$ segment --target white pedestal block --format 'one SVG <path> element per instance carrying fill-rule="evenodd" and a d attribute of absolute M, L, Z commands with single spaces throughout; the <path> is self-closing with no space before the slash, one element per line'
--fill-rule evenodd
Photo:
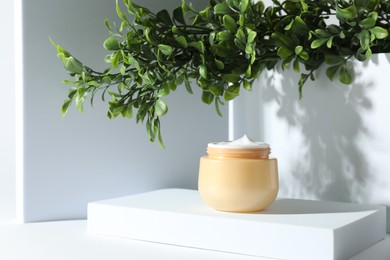
<path fill-rule="evenodd" d="M 133 239 L 213 250 L 280 259 L 297 260 L 314 260 L 347 259 L 384 238 L 386 230 L 386 216 L 385 207 L 355 204 L 279 198 L 266 210 L 254 213 L 230 213 L 217 211 L 205 206 L 201 200 L 197 191 L 180 189 L 166 189 L 125 197 L 102 201 L 88 203 L 88 230 L 95 233 Z"/>

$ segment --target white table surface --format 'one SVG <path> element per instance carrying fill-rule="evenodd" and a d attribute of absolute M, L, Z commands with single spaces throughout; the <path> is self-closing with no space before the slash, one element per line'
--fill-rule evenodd
<path fill-rule="evenodd" d="M 83 259 L 104 260 L 108 259 L 113 260 L 127 259 L 142 260 L 166 259 L 173 260 L 177 259 L 194 260 L 266 260 L 266 258 L 262 258 L 182 247 L 147 242 L 94 235 L 87 232 L 87 220 L 61 221 L 24 224 L 18 224 L 13 220 L 0 220 L 0 259 L 9 260 L 50 260 L 54 259 L 59 260 L 79 260 Z M 390 260 L 390 236 L 388 235 L 385 239 L 370 248 L 350 259 L 351 260 Z"/>

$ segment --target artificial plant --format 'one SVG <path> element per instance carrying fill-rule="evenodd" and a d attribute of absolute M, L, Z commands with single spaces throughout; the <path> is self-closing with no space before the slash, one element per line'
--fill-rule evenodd
<path fill-rule="evenodd" d="M 291 68 L 301 75 L 298 83 L 299 97 L 302 98 L 302 88 L 308 79 L 315 80 L 314 72 L 325 63 L 327 76 L 332 80 L 337 77 L 343 84 L 351 84 L 352 78 L 348 62 L 353 58 L 362 61 L 368 60 L 373 53 L 381 53 L 390 51 L 390 41 L 388 36 L 390 17 L 390 1 L 380 0 L 289 0 L 281 1 L 273 0 L 273 5 L 265 7 L 262 1 L 253 2 L 249 0 L 210 0 L 209 5 L 201 11 L 196 10 L 185 0 L 170 13 L 166 10 L 155 12 L 134 3 L 130 0 L 124 0 L 123 8 L 116 2 L 116 11 L 121 23 L 117 26 L 111 25 L 106 19 L 105 23 L 111 35 L 103 43 L 104 48 L 111 53 L 105 57 L 107 69 L 101 72 L 96 71 L 77 59 L 56 43 L 52 42 L 57 49 L 58 55 L 72 79 L 63 82 L 71 85 L 68 97 L 61 108 L 64 115 L 72 102 L 82 112 L 84 101 L 89 97 L 93 100 L 96 93 L 100 91 L 103 102 L 107 93 L 111 98 L 107 115 L 110 119 L 120 115 L 130 118 L 135 114 L 135 122 L 145 122 L 148 135 L 151 141 L 157 140 L 163 146 L 160 127 L 160 118 L 168 112 L 168 106 L 162 99 L 180 86 L 184 86 L 192 94 L 191 81 L 195 82 L 202 90 L 202 101 L 207 104 L 215 103 L 217 114 L 221 114 L 219 107 L 225 101 L 230 101 L 239 95 L 241 89 L 251 90 L 252 83 L 266 69 L 270 70 L 280 65 L 284 69 Z"/>

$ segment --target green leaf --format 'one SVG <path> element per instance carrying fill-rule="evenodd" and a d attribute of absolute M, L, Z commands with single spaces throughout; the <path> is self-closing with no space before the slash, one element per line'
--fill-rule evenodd
<path fill-rule="evenodd" d="M 310 57 L 308 52 L 304 50 L 299 54 L 299 57 L 306 61 L 309 60 Z"/>
<path fill-rule="evenodd" d="M 282 58 L 283 59 L 285 59 L 289 57 L 293 54 L 293 50 L 292 52 L 290 49 L 283 47 L 279 47 L 281 48 L 278 48 L 277 52 L 278 56 Z"/>
<path fill-rule="evenodd" d="M 249 1 L 251 0 L 241 0 L 240 3 L 240 10 L 243 14 L 245 12 L 249 4 Z"/>
<path fill-rule="evenodd" d="M 364 29 L 369 29 L 373 27 L 375 25 L 376 21 L 375 19 L 371 18 L 366 18 L 364 19 L 359 22 L 359 26 Z"/>
<path fill-rule="evenodd" d="M 122 12 L 119 6 L 118 1 L 119 0 L 116 0 L 116 12 L 119 18 L 124 19 L 125 17 Z"/>
<path fill-rule="evenodd" d="M 333 35 L 337 35 L 341 32 L 341 28 L 338 26 L 334 24 L 331 24 L 327 26 L 327 31 L 328 31 Z"/>
<path fill-rule="evenodd" d="M 181 9 L 182 7 L 183 13 L 185 13 L 193 10 L 193 8 L 186 3 L 186 0 L 182 0 L 181 3 L 182 1 Z"/>
<path fill-rule="evenodd" d="M 211 52 L 214 54 L 224 58 L 225 57 L 227 57 L 231 55 L 231 52 L 226 46 L 218 44 L 215 44 L 210 47 Z"/>
<path fill-rule="evenodd" d="M 314 40 L 311 44 L 311 48 L 314 49 L 318 48 L 325 44 L 328 40 L 328 38 L 321 38 Z"/>
<path fill-rule="evenodd" d="M 303 19 L 299 16 L 296 16 L 292 25 L 291 30 L 297 34 L 301 34 L 301 35 L 306 33 L 310 30 L 309 29 L 307 25 Z"/>
<path fill-rule="evenodd" d="M 299 1 L 301 2 L 302 10 L 305 12 L 309 11 L 308 10 L 308 4 L 304 1 L 306 0 L 304 0 Z"/>
<path fill-rule="evenodd" d="M 210 45 L 213 45 L 215 41 L 216 35 L 216 33 L 215 32 L 211 32 L 209 35 L 209 41 Z"/>
<path fill-rule="evenodd" d="M 129 118 L 129 119 L 133 117 L 133 111 L 132 106 L 127 106 L 127 108 L 121 111 L 122 116 L 125 118 Z"/>
<path fill-rule="evenodd" d="M 299 45 L 295 47 L 295 54 L 298 55 L 303 51 L 303 46 Z"/>
<path fill-rule="evenodd" d="M 175 9 L 174 8 L 173 15 L 173 19 L 178 22 L 184 25 L 185 23 L 185 21 L 183 13 L 183 9 L 182 10 L 181 6 L 180 6 Z"/>
<path fill-rule="evenodd" d="M 293 70 L 297 73 L 301 72 L 300 71 L 300 67 L 298 59 L 295 59 L 293 63 Z"/>
<path fill-rule="evenodd" d="M 193 92 L 189 81 L 187 77 L 185 77 L 184 84 L 185 82 L 186 91 L 191 94 L 193 94 Z"/>
<path fill-rule="evenodd" d="M 251 57 L 250 64 L 254 64 L 254 63 L 256 60 L 256 52 L 254 49 L 252 53 L 251 52 Z"/>
<path fill-rule="evenodd" d="M 222 2 L 224 3 L 219 3 L 214 6 L 214 11 L 215 15 L 224 15 L 230 13 L 231 13 L 231 9 L 230 8 L 226 2 Z"/>
<path fill-rule="evenodd" d="M 143 122 L 144 119 L 146 115 L 150 108 L 150 104 L 148 103 L 141 103 L 138 109 L 136 117 L 136 121 L 137 123 L 142 122 Z"/>
<path fill-rule="evenodd" d="M 222 31 L 218 32 L 217 36 L 218 38 L 218 40 L 222 41 L 226 41 L 230 40 L 233 36 L 231 32 L 227 30 Z"/>
<path fill-rule="evenodd" d="M 300 79 L 298 83 L 299 100 L 300 99 L 304 98 L 303 97 L 303 87 L 305 83 L 309 77 L 309 74 L 302 73 L 300 77 Z"/>
<path fill-rule="evenodd" d="M 127 21 L 123 21 L 122 20 L 121 25 L 119 29 L 119 32 L 123 32 L 124 29 L 128 26 L 128 22 Z"/>
<path fill-rule="evenodd" d="M 239 96 L 240 85 L 236 84 L 234 84 L 230 86 L 225 90 L 224 97 L 225 100 L 228 101 L 232 100 L 238 96 Z"/>
<path fill-rule="evenodd" d="M 109 23 L 109 20 L 106 18 L 104 22 L 109 31 L 112 32 L 112 29 Z"/>
<path fill-rule="evenodd" d="M 207 79 L 207 68 L 206 66 L 202 64 L 203 65 L 200 65 L 198 69 L 199 71 L 200 76 L 205 79 Z"/>
<path fill-rule="evenodd" d="M 207 6 L 206 8 L 200 11 L 199 10 L 199 15 L 204 19 L 206 20 L 209 19 L 210 16 L 212 11 L 212 7 L 211 6 Z"/>
<path fill-rule="evenodd" d="M 339 69 L 340 67 L 340 65 L 336 65 L 334 66 L 328 67 L 326 70 L 326 74 L 329 79 L 332 80 L 333 80 L 335 75 Z"/>
<path fill-rule="evenodd" d="M 235 37 L 234 42 L 237 48 L 239 48 L 239 49 L 244 51 L 246 49 L 246 45 L 240 40 L 237 38 L 236 39 Z"/>
<path fill-rule="evenodd" d="M 358 39 L 359 37 L 361 47 L 365 50 L 367 50 L 369 46 L 370 42 L 370 35 L 369 31 L 365 30 L 364 30 L 358 35 Z"/>
<path fill-rule="evenodd" d="M 327 38 L 331 36 L 331 35 L 328 31 L 321 29 L 317 29 L 316 28 L 315 33 L 319 38 Z"/>
<path fill-rule="evenodd" d="M 238 11 L 239 7 L 239 0 L 225 0 L 231 9 L 235 11 Z"/>
<path fill-rule="evenodd" d="M 118 68 L 120 62 L 122 58 L 121 52 L 116 52 L 112 57 L 111 62 L 113 66 L 113 67 Z"/>
<path fill-rule="evenodd" d="M 181 30 L 176 27 L 178 26 L 173 25 L 171 29 L 171 31 L 175 34 L 180 34 L 181 32 Z"/>
<path fill-rule="evenodd" d="M 294 43 L 291 38 L 279 32 L 275 32 L 270 36 L 276 41 L 275 44 L 276 46 L 281 47 L 285 47 L 289 49 L 293 49 L 295 47 Z"/>
<path fill-rule="evenodd" d="M 371 48 L 369 48 L 366 50 L 365 57 L 367 60 L 371 58 L 372 54 L 372 52 Z"/>
<path fill-rule="evenodd" d="M 374 19 L 376 21 L 378 17 L 378 13 L 374 11 L 370 13 L 369 13 L 367 17 Z"/>
<path fill-rule="evenodd" d="M 247 39 L 245 35 L 245 33 L 241 28 L 237 30 L 236 37 L 243 45 L 246 45 L 246 39 Z"/>
<path fill-rule="evenodd" d="M 210 85 L 207 81 L 207 83 L 204 88 L 207 91 L 211 92 L 214 96 L 215 97 L 221 96 L 223 94 L 224 88 L 220 86 L 214 85 L 216 84 L 212 84 Z"/>
<path fill-rule="evenodd" d="M 325 55 L 325 62 L 328 64 L 332 65 L 341 63 L 345 61 L 344 57 L 339 56 L 335 55 Z"/>
<path fill-rule="evenodd" d="M 284 27 L 284 30 L 289 31 L 292 27 L 294 23 L 294 20 L 291 20 L 291 21 L 288 25 Z"/>
<path fill-rule="evenodd" d="M 355 6 L 353 5 L 352 5 L 348 7 L 343 9 L 336 5 L 336 14 L 337 18 L 347 20 L 351 20 L 355 18 L 356 18 L 357 14 L 357 10 Z"/>
<path fill-rule="evenodd" d="M 366 55 L 364 53 L 367 51 L 362 48 L 359 48 L 355 54 L 354 56 L 357 60 L 361 61 L 365 61 L 366 59 Z"/>
<path fill-rule="evenodd" d="M 165 55 L 168 56 L 172 54 L 173 50 L 173 48 L 171 46 L 163 44 L 159 44 L 158 47 L 161 52 Z"/>
<path fill-rule="evenodd" d="M 159 146 L 163 149 L 165 148 L 165 144 L 164 144 L 161 132 L 160 124 L 159 123 L 157 128 L 158 130 L 158 142 Z"/>
<path fill-rule="evenodd" d="M 93 80 L 88 82 L 87 81 L 87 85 L 91 86 L 100 87 L 101 84 L 100 84 L 97 82 Z"/>
<path fill-rule="evenodd" d="M 388 35 L 388 30 L 385 29 L 381 27 L 377 26 L 374 27 L 369 30 L 372 34 L 374 34 L 377 39 L 383 39 L 387 37 Z"/>
<path fill-rule="evenodd" d="M 245 76 L 248 78 L 250 78 L 252 73 L 251 67 L 253 66 L 249 65 L 246 70 L 245 72 Z"/>
<path fill-rule="evenodd" d="M 340 73 L 339 76 L 339 81 L 344 84 L 346 84 L 348 85 L 352 83 L 352 76 L 351 76 L 346 64 L 344 63 L 341 67 Z"/>
<path fill-rule="evenodd" d="M 332 48 L 333 41 L 333 37 L 330 37 L 327 42 L 326 44 L 328 49 L 329 47 L 329 49 Z"/>
<path fill-rule="evenodd" d="M 240 14 L 239 17 L 239 24 L 240 26 L 244 26 L 245 24 L 245 20 L 246 22 L 245 17 L 243 14 Z"/>
<path fill-rule="evenodd" d="M 245 47 L 245 53 L 250 54 L 251 54 L 255 51 L 254 50 L 251 44 L 247 44 Z"/>
<path fill-rule="evenodd" d="M 226 13 L 223 17 L 223 23 L 226 28 L 230 31 L 235 32 L 237 30 L 237 26 L 236 22 L 232 17 L 227 14 Z"/>
<path fill-rule="evenodd" d="M 81 74 L 83 71 L 83 64 L 73 57 L 71 56 L 67 58 L 62 58 L 63 63 L 65 68 L 70 72 L 77 73 L 77 74 Z M 64 55 L 61 53 L 57 55 Z"/>
<path fill-rule="evenodd" d="M 138 61 L 133 57 L 131 55 L 128 59 L 129 65 L 132 65 L 139 71 L 141 68 Z"/>
<path fill-rule="evenodd" d="M 63 80 L 62 81 L 63 84 L 67 84 L 71 85 L 75 84 L 75 82 L 65 79 Z"/>
<path fill-rule="evenodd" d="M 136 15 L 137 14 L 137 10 L 131 2 L 131 0 L 127 0 L 126 2 L 125 0 L 125 3 L 128 8 L 128 12 L 133 15 Z"/>
<path fill-rule="evenodd" d="M 148 85 L 152 85 L 153 83 L 152 79 L 149 77 L 148 73 L 142 73 L 142 71 L 139 71 L 138 74 L 142 80 L 142 84 Z"/>
<path fill-rule="evenodd" d="M 103 47 L 107 50 L 111 51 L 115 51 L 120 49 L 120 45 L 118 40 L 114 38 L 109 38 L 105 40 L 103 44 Z"/>
<path fill-rule="evenodd" d="M 148 135 L 150 141 L 153 142 L 154 142 L 156 134 L 155 130 L 156 130 L 154 126 L 153 121 L 152 121 L 148 119 L 146 124 L 146 128 Z"/>
<path fill-rule="evenodd" d="M 154 44 L 155 41 L 154 40 L 153 35 L 151 31 L 151 28 L 145 28 L 144 33 L 146 39 L 148 43 L 153 44 Z"/>
<path fill-rule="evenodd" d="M 244 89 L 246 89 L 248 91 L 252 91 L 252 86 L 249 82 L 248 80 L 243 80 L 243 85 Z"/>
<path fill-rule="evenodd" d="M 208 104 L 208 105 L 212 103 L 214 99 L 214 95 L 209 91 L 204 90 L 202 93 L 202 94 L 201 98 L 203 103 Z"/>
<path fill-rule="evenodd" d="M 184 36 L 180 36 L 174 39 L 182 46 L 180 47 L 187 48 L 188 46 L 188 44 L 186 38 Z"/>
<path fill-rule="evenodd" d="M 204 43 L 201 41 L 195 41 L 197 42 L 192 42 L 188 43 L 189 46 L 194 48 L 196 49 L 203 54 L 204 54 L 205 50 Z"/>
<path fill-rule="evenodd" d="M 282 61 L 282 68 L 285 69 L 289 67 L 293 58 L 293 56 L 291 56 L 287 58 Z"/>
<path fill-rule="evenodd" d="M 157 96 L 160 97 L 169 95 L 171 88 L 170 89 L 170 84 L 166 83 L 162 86 L 162 88 L 157 92 Z"/>
<path fill-rule="evenodd" d="M 249 31 L 247 39 L 247 43 L 251 43 L 249 44 L 253 43 L 257 35 L 257 34 L 256 32 L 251 30 L 252 31 Z"/>
<path fill-rule="evenodd" d="M 225 69 L 224 68 L 224 63 L 222 61 L 215 59 L 214 59 L 216 67 L 221 70 Z"/>
<path fill-rule="evenodd" d="M 166 9 L 162 9 L 164 10 L 159 11 L 156 15 L 157 20 L 167 25 L 172 25 L 172 24 L 171 18 L 167 10 Z"/>
<path fill-rule="evenodd" d="M 83 104 L 85 100 L 83 93 L 81 96 L 79 93 L 76 97 L 75 102 L 76 107 L 79 112 L 83 112 Z"/>
<path fill-rule="evenodd" d="M 368 4 L 369 4 L 370 0 L 354 0 L 355 6 L 359 8 L 367 8 Z"/>
<path fill-rule="evenodd" d="M 215 109 L 218 115 L 218 116 L 222 117 L 222 115 L 221 111 L 219 107 L 219 104 L 222 104 L 223 106 L 224 103 L 220 101 L 221 100 L 217 97 L 216 99 L 215 97 L 215 103 L 214 101 L 215 105 Z"/>
<path fill-rule="evenodd" d="M 163 100 L 159 99 L 158 99 L 155 104 L 155 112 L 157 116 L 161 116 L 165 115 L 168 111 L 168 108 L 166 104 Z"/>
<path fill-rule="evenodd" d="M 227 82 L 236 83 L 242 78 L 238 75 L 234 74 L 224 74 L 223 76 L 222 74 L 222 79 L 226 81 Z"/>
<path fill-rule="evenodd" d="M 69 99 L 65 101 L 62 106 L 61 113 L 62 111 L 62 116 L 65 116 L 68 110 L 71 103 L 72 103 L 72 99 Z"/>
<path fill-rule="evenodd" d="M 370 43 L 374 42 L 376 38 L 374 34 L 370 33 Z"/>

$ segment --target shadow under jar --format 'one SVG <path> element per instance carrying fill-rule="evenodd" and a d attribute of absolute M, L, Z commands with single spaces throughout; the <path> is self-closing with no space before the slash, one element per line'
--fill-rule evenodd
<path fill-rule="evenodd" d="M 277 158 L 269 158 L 270 148 L 268 144 L 253 141 L 245 136 L 235 141 L 229 142 L 209 143 L 207 150 L 208 156 L 204 156 L 200 158 L 198 186 L 200 196 L 207 205 L 217 210 L 232 212 L 253 212 L 262 210 L 271 205 L 277 195 L 279 186 Z"/>

